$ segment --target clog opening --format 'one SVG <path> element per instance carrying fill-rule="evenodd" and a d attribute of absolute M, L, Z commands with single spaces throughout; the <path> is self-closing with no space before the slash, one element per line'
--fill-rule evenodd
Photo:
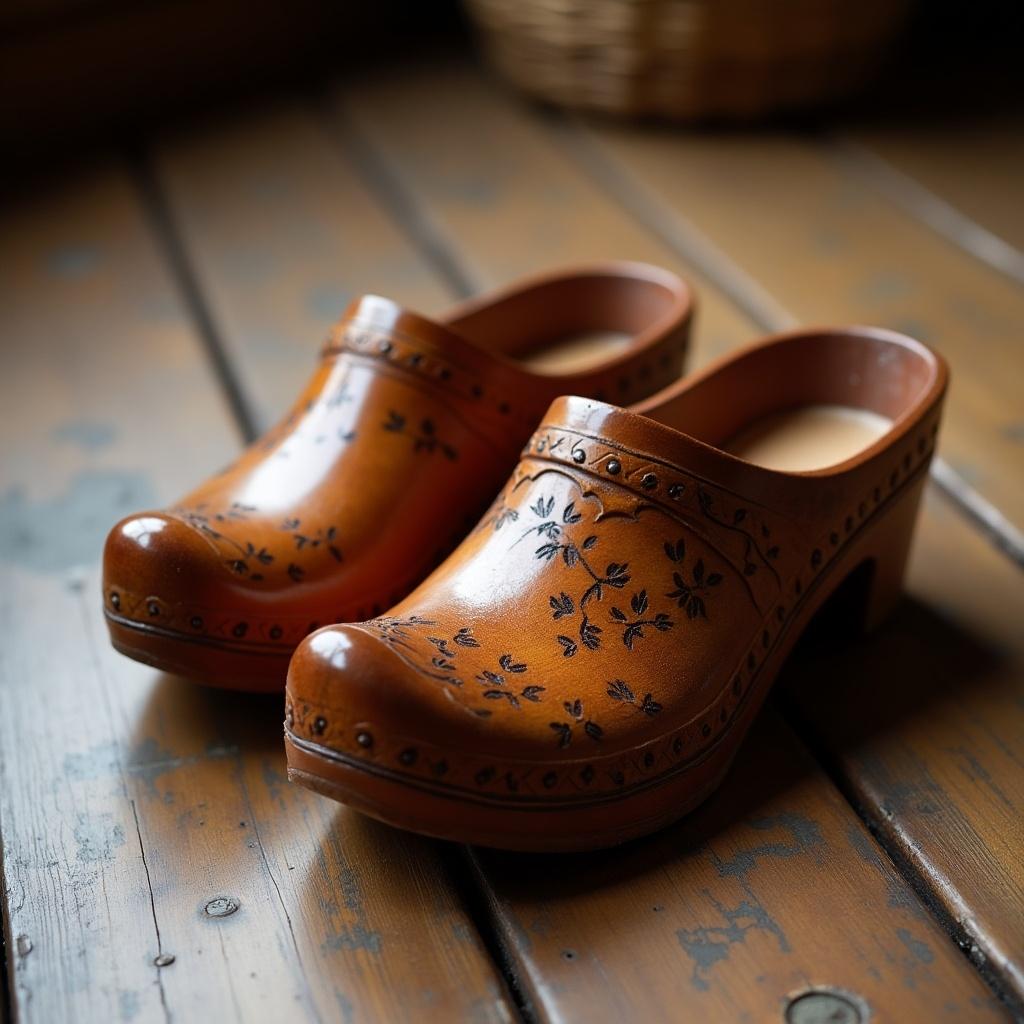
<path fill-rule="evenodd" d="M 447 325 L 480 346 L 517 360 L 532 372 L 551 375 L 586 372 L 645 343 L 651 337 L 673 327 L 690 306 L 690 297 L 684 282 L 670 274 L 656 274 L 652 267 L 648 277 L 639 272 L 593 271 L 548 278 L 446 320 Z"/>
<path fill-rule="evenodd" d="M 884 437 L 903 416 L 911 412 L 936 382 L 940 365 L 926 348 L 890 332 L 865 329 L 846 332 L 817 332 L 792 335 L 770 341 L 721 366 L 668 403 L 646 413 L 664 423 L 755 464 L 772 469 L 795 472 L 820 470 L 853 459 Z"/>

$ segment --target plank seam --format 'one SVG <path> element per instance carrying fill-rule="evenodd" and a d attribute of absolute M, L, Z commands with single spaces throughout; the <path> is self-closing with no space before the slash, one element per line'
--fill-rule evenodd
<path fill-rule="evenodd" d="M 763 331 L 777 332 L 797 326 L 799 322 L 796 316 L 777 302 L 770 293 L 698 228 L 662 199 L 656 192 L 622 164 L 581 122 L 556 113 L 547 113 L 543 119 L 550 133 L 560 147 L 589 178 L 650 233 L 659 239 L 685 261 L 701 272 L 741 311 Z"/>
<path fill-rule="evenodd" d="M 931 469 L 931 478 L 937 489 L 954 508 L 985 535 L 995 547 L 1020 567 L 1024 568 L 1024 533 L 981 494 L 968 484 L 964 478 L 941 457 L 935 457 Z"/>
<path fill-rule="evenodd" d="M 835 158 L 842 167 L 858 177 L 891 203 L 933 232 L 987 266 L 1004 275 L 1016 284 L 1024 284 L 1024 253 L 977 223 L 967 215 L 863 144 L 841 135 L 828 137 Z"/>
<path fill-rule="evenodd" d="M 476 294 L 482 289 L 482 282 L 461 257 L 459 250 L 409 185 L 406 176 L 396 162 L 377 146 L 366 131 L 359 127 L 340 101 L 325 98 L 321 104 L 321 113 L 330 137 L 336 142 L 351 162 L 366 188 L 378 201 L 402 234 L 409 238 L 428 264 L 433 267 L 457 298 L 464 299 Z"/>
<path fill-rule="evenodd" d="M 143 209 L 167 264 L 167 268 L 198 335 L 244 441 L 248 444 L 260 434 L 256 412 L 244 391 L 232 365 L 188 253 L 186 243 L 176 223 L 171 205 L 153 164 L 144 150 L 128 155 L 128 162 L 133 172 L 132 176 L 139 193 Z"/>
<path fill-rule="evenodd" d="M 494 894 L 472 848 L 467 846 L 460 846 L 452 850 L 452 862 L 447 861 L 449 878 L 484 945 L 485 950 L 505 985 L 511 1005 L 521 1024 L 538 1024 L 547 1019 L 539 1014 L 535 1002 L 523 983 L 516 965 L 516 958 L 505 939 L 505 931 L 500 925 L 500 914 Z M 460 870 L 454 860 L 462 860 L 465 870 Z"/>
<path fill-rule="evenodd" d="M 583 172 L 639 223 L 705 276 L 762 331 L 775 332 L 793 327 L 800 321 L 783 307 L 723 251 L 627 168 L 584 126 L 561 115 L 551 114 L 547 117 L 551 134 Z M 995 548 L 1020 567 L 1024 568 L 1024 533 L 944 460 L 936 458 L 932 464 L 931 481 L 961 515 L 988 538 Z"/>
<path fill-rule="evenodd" d="M 83 595 L 83 579 L 76 571 L 69 578 L 69 587 L 77 596 L 77 602 L 90 659 L 97 679 L 102 683 L 101 688 L 104 706 L 108 718 L 113 726 L 115 716 L 110 701 L 106 675 L 103 669 L 103 661 L 96 643 L 90 602 Z M 119 743 L 116 755 L 116 763 L 123 793 L 131 809 L 147 886 L 147 890 L 156 940 L 158 958 L 163 954 L 161 933 L 159 925 L 151 874 L 143 840 L 135 799 L 129 796 L 125 769 Z M 167 1001 L 161 966 L 154 962 L 158 991 L 165 1021 L 170 1024 L 172 1017 Z"/>

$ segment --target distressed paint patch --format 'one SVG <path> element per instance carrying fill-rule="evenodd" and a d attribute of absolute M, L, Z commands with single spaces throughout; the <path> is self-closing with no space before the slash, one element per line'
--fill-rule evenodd
<path fill-rule="evenodd" d="M 790 953 L 791 947 L 782 929 L 748 888 L 744 886 L 747 897 L 734 907 L 728 907 L 716 900 L 707 889 L 703 891 L 724 921 L 725 925 L 702 925 L 692 929 L 678 929 L 676 935 L 681 947 L 694 963 L 691 981 L 693 987 L 701 992 L 711 988 L 707 977 L 717 964 L 729 958 L 732 946 L 745 942 L 749 932 L 764 932 L 776 937 L 780 953 Z"/>
<path fill-rule="evenodd" d="M 915 959 L 921 963 L 930 964 L 934 962 L 935 957 L 927 943 L 915 937 L 906 928 L 901 928 L 896 931 L 897 936 Z"/>
<path fill-rule="evenodd" d="M 355 1017 L 355 1012 L 354 1007 L 350 999 L 342 992 L 335 990 L 335 996 L 341 1015 L 342 1024 L 353 1024 Z"/>
<path fill-rule="evenodd" d="M 367 928 L 362 924 L 358 922 L 350 926 L 344 926 L 326 938 L 323 944 L 323 949 L 336 951 L 345 950 L 364 950 L 374 953 L 380 953 L 382 944 L 380 934 Z"/>
<path fill-rule="evenodd" d="M 924 971 L 927 980 L 928 974 L 927 968 L 934 960 L 934 955 L 929 946 L 906 929 L 900 928 L 895 931 L 898 938 L 907 951 L 907 955 L 902 956 L 898 961 L 903 970 L 903 986 L 910 990 L 916 990 L 918 985 L 918 975 Z M 898 959 L 894 956 L 889 956 L 890 961 L 895 964 Z"/>
<path fill-rule="evenodd" d="M 284 797 L 287 780 L 286 776 L 276 768 L 269 758 L 262 758 L 261 763 L 261 774 L 270 798 L 283 807 L 285 802 Z"/>
<path fill-rule="evenodd" d="M 113 823 L 111 814 L 78 814 L 73 832 L 77 847 L 77 860 L 83 863 L 93 863 L 113 860 L 114 851 L 125 843 L 125 836 L 122 826 Z"/>
<path fill-rule="evenodd" d="M 118 770 L 118 748 L 115 742 L 111 741 L 93 747 L 85 751 L 67 753 L 62 761 L 63 773 L 66 778 L 76 780 L 93 780 L 115 774 Z"/>
<path fill-rule="evenodd" d="M 130 1021 L 135 1019 L 139 1012 L 140 1008 L 140 1002 L 138 993 L 134 991 L 126 990 L 119 991 L 119 1018 L 123 1021 Z"/>
<path fill-rule="evenodd" d="M 50 500 L 34 501 L 28 499 L 21 488 L 12 488 L 0 496 L 0 560 L 39 572 L 58 572 L 94 562 L 99 558 L 106 535 L 112 525 L 126 514 L 156 503 L 155 491 L 148 476 L 137 472 L 98 471 L 77 474 L 65 493 Z"/>
<path fill-rule="evenodd" d="M 342 866 L 336 876 L 342 904 L 356 919 L 353 924 L 330 922 L 331 930 L 322 944 L 323 951 L 358 950 L 379 953 L 382 947 L 382 939 L 380 933 L 368 927 L 360 885 L 355 871 L 350 866 Z M 321 907 L 328 918 L 335 918 L 341 913 L 337 897 L 321 900 Z M 330 877 L 322 847 L 318 856 L 324 876 Z"/>
<path fill-rule="evenodd" d="M 754 829 L 759 831 L 784 830 L 790 834 L 790 841 L 765 842 L 739 851 L 727 862 L 714 855 L 711 856 L 721 877 L 742 877 L 755 868 L 759 859 L 789 858 L 807 853 L 823 844 L 819 826 L 815 821 L 795 813 L 783 812 L 776 815 L 752 819 L 747 823 Z"/>
<path fill-rule="evenodd" d="M 202 760 L 220 760 L 236 757 L 239 752 L 239 747 L 232 745 L 209 744 L 202 755 L 179 756 L 172 751 L 161 747 L 155 738 L 149 737 L 135 746 L 129 756 L 125 767 L 128 774 L 142 780 L 153 797 L 157 796 L 156 782 L 162 775 L 196 763 Z"/>
<path fill-rule="evenodd" d="M 72 443 L 88 451 L 97 451 L 109 446 L 116 439 L 117 431 L 113 424 L 101 421 L 83 419 L 66 421 L 55 428 L 52 435 L 56 441 Z"/>

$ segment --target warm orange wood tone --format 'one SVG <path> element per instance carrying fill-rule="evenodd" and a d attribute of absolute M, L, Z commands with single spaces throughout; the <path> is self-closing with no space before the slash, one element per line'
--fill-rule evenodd
<path fill-rule="evenodd" d="M 438 269 L 419 255 L 362 180 L 353 156 L 324 129 L 323 118 L 310 109 L 283 104 L 235 118 L 220 117 L 202 129 L 167 137 L 155 146 L 154 165 L 187 254 L 203 284 L 203 291 L 257 429 L 263 431 L 292 404 L 308 376 L 316 348 L 353 299 L 363 294 L 385 292 L 407 308 L 432 316 L 449 306 L 454 298 Z"/>
<path fill-rule="evenodd" d="M 729 208 L 749 201 L 744 184 L 733 185 L 725 174 L 706 174 L 702 191 L 672 193 L 673 205 L 644 192 L 650 207 L 636 207 L 636 195 L 617 180 L 602 179 L 611 196 L 603 197 L 583 175 L 594 173 L 595 162 L 584 153 L 565 145 L 565 133 L 482 87 L 472 91 L 458 85 L 470 77 L 464 70 L 445 68 L 436 91 L 426 88 L 429 71 L 414 72 L 377 83 L 356 83 L 346 105 L 361 112 L 359 127 L 371 131 L 396 167 L 406 167 L 409 186 L 426 203 L 449 232 L 449 240 L 466 262 L 506 259 L 511 247 L 488 237 L 471 214 L 473 209 L 502 217 L 507 237 L 516 238 L 516 225 L 540 224 L 545 217 L 558 226 L 547 251 L 568 260 L 601 243 L 588 235 L 587 224 L 619 221 L 614 198 L 647 216 L 648 223 L 666 226 L 679 243 L 685 241 L 696 264 L 685 272 L 699 282 L 702 269 L 729 290 L 759 320 L 780 315 L 781 306 L 742 270 L 752 271 L 756 277 L 789 275 L 793 283 L 784 301 L 825 318 L 831 307 L 821 305 L 818 261 L 800 259 L 787 242 L 790 233 L 813 237 L 822 207 L 808 203 L 791 211 L 790 227 L 771 254 L 754 266 L 732 263 L 733 246 L 753 246 L 779 214 L 770 201 L 751 210 L 744 226 L 739 225 Z M 929 773 L 919 768 L 905 783 L 912 788 L 930 789 L 935 776 L 950 778 L 960 775 L 965 759 L 972 759 L 1006 792 L 1018 787 L 1000 744 L 1021 733 L 1019 710 L 1008 716 L 1006 708 L 1020 703 L 1024 656 L 1019 626 L 1009 621 L 1021 605 L 1019 572 L 995 550 L 955 571 L 940 546 L 981 551 L 988 541 L 975 533 L 940 498 L 932 501 L 923 518 L 923 536 L 935 538 L 936 549 L 926 576 L 912 563 L 910 589 L 925 606 L 943 608 L 956 593 L 964 610 L 973 607 L 976 595 L 990 591 L 998 597 L 1006 616 L 988 620 L 982 649 L 1000 652 L 1011 703 L 997 705 L 1006 732 L 992 742 L 966 724 L 977 700 L 980 717 L 990 721 L 994 710 L 978 698 L 978 687 L 963 686 L 964 715 L 951 719 L 956 736 L 945 749 L 935 749 L 924 732 L 910 731 L 896 741 L 907 743 L 912 765 L 927 752 L 934 761 Z M 1020 840 L 997 841 L 1002 825 L 986 830 L 973 809 L 977 798 L 959 789 L 944 792 L 952 812 L 981 830 L 966 841 L 975 850 L 985 849 L 983 873 L 973 871 L 978 856 L 962 858 L 964 831 L 942 829 L 929 831 L 927 846 L 937 861 L 953 865 L 949 873 L 931 871 L 932 854 L 924 855 L 921 867 L 930 895 L 951 920 L 961 921 L 980 949 L 977 955 L 1022 963 L 1019 922 L 1024 915 L 1024 899 L 1019 896 Z M 963 391 L 963 370 L 976 376 L 977 383 L 965 385 L 1010 425 L 1005 449 L 1012 468 L 1019 464 L 1011 426 L 1020 418 L 1019 401 L 995 399 L 1012 375 L 1005 370 L 1016 365 L 1015 347 L 1003 341 L 1002 316 L 993 323 L 980 323 L 949 337 L 955 396 Z M 890 231 L 917 239 L 913 266 L 918 258 L 969 267 L 970 281 L 982 283 L 974 305 L 982 302 L 981 295 L 1007 294 L 1005 279 L 966 260 L 931 230 L 912 223 L 905 214 L 877 199 L 865 185 L 861 200 L 875 211 L 877 230 L 869 236 L 857 231 L 860 264 L 849 271 L 851 278 L 888 265 Z M 699 365 L 711 354 L 747 341 L 755 326 L 704 286 L 693 347 L 694 364 Z M 698 136 L 674 141 L 667 133 L 641 133 L 618 154 L 625 160 L 631 149 L 644 154 L 655 147 L 665 159 L 657 180 L 668 181 L 674 173 L 693 173 L 676 153 L 679 147 L 750 146 L 750 160 L 758 166 L 756 139 L 703 140 Z M 478 133 L 489 143 L 479 148 L 464 141 L 456 162 L 445 159 L 459 133 L 451 130 L 447 148 L 432 152 L 414 126 L 441 120 L 442 109 L 447 111 L 446 125 L 458 120 L 469 139 Z M 560 182 L 571 203 L 572 218 L 559 219 L 558 206 L 543 187 L 529 188 L 523 180 Z M 984 891 L 1005 895 L 984 901 L 986 912 L 979 921 L 955 908 L 975 905 Z M 930 304 L 921 314 L 937 319 L 949 311 L 945 299 L 930 290 Z M 966 656 L 956 664 L 968 678 L 984 677 L 985 670 Z M 898 688 L 901 678 L 916 671 L 912 660 L 908 667 L 901 661 L 887 688 Z M 958 426 L 946 417 L 939 451 L 949 447 Z M 902 841 L 908 847 L 926 838 L 910 820 Z M 992 345 L 1003 353 L 998 359 L 977 360 L 977 345 Z M 706 227 L 706 233 L 675 235 L 672 230 L 679 224 Z M 970 460 L 987 459 L 990 448 L 983 443 L 969 449 Z M 507 147 L 490 126 L 498 122 L 515 142 Z M 810 145 L 790 143 L 792 149 L 810 154 L 802 162 L 815 165 Z M 787 183 L 788 195 L 799 196 L 802 187 L 798 179 Z M 571 188 L 573 160 L 578 159 L 578 189 Z M 780 149 L 771 139 L 764 151 L 766 159 Z M 998 946 L 990 949 L 985 936 L 1002 936 Z M 823 153 L 817 159 L 817 167 L 828 166 L 832 158 Z M 490 183 L 490 189 L 466 187 L 466 181 Z M 401 104 L 403 81 L 414 83 Z M 1024 989 L 1014 983 L 1017 1000 L 1024 1001 Z M 1020 472 L 1009 471 L 1006 481 L 1019 481 Z M 836 270 L 833 288 L 847 280 Z M 705 214 L 709 206 L 721 214 L 713 220 Z M 516 216 L 503 212 L 508 204 L 515 204 Z M 718 308 L 725 308 L 729 321 L 718 318 Z M 880 806 L 867 812 L 881 820 Z M 424 143 L 412 149 L 409 140 L 419 138 Z M 510 165 L 519 171 L 514 177 L 504 172 Z M 1015 145 L 1012 134 L 1003 147 Z"/>
<path fill-rule="evenodd" d="M 375 157 L 373 167 L 385 170 L 397 198 L 417 209 L 445 246 L 451 262 L 491 285 L 532 270 L 542 252 L 545 263 L 568 263 L 597 258 L 646 260 L 673 269 L 693 282 L 697 290 L 700 331 L 694 333 L 691 361 L 697 363 L 751 338 L 750 322 L 722 298 L 717 286 L 697 261 L 684 259 L 606 196 L 574 163 L 571 150 L 559 143 L 529 109 L 508 100 L 464 68 L 432 65 L 415 71 L 360 80 L 337 92 L 338 130 L 344 140 Z"/>

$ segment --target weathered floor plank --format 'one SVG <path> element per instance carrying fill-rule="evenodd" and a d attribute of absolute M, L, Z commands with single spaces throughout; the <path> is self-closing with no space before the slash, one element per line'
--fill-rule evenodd
<path fill-rule="evenodd" d="M 154 170 L 211 318 L 216 324 L 245 399 L 257 408 L 257 422 L 264 424 L 288 405 L 316 362 L 320 340 L 349 299 L 365 291 L 386 290 L 409 305 L 437 308 L 449 294 L 442 278 L 379 207 L 341 149 L 307 109 L 283 106 L 227 124 L 162 140 L 154 149 Z M 278 722 L 272 735 L 251 733 L 237 743 L 247 754 L 239 769 L 282 908 L 290 921 L 293 942 L 307 969 L 318 1010 L 329 1019 L 335 994 L 340 1007 L 354 1001 L 345 984 L 354 988 L 368 1019 L 396 1019 L 403 1014 L 493 1019 L 509 1013 L 499 978 L 486 967 L 477 934 L 453 896 L 442 846 L 377 826 L 285 781 Z M 239 273 L 239 254 L 259 270 Z M 435 941 L 421 949 L 419 936 Z M 398 958 L 381 953 L 400 947 Z"/>
<path fill-rule="evenodd" d="M 1020 630 L 1024 583 L 1020 572 L 959 519 L 947 503 L 933 496 L 920 526 L 910 572 L 910 599 L 889 622 L 865 643 L 799 660 L 785 678 L 788 708 L 843 780 L 842 784 L 901 863 L 910 869 L 974 960 L 1015 997 L 1019 1011 L 1024 1009 L 1024 726 L 1024 643 Z"/>
<path fill-rule="evenodd" d="M 1017 250 L 1024 254 L 1024 205 L 1021 194 L 1021 182 L 1024 178 L 1024 124 L 1019 116 L 987 114 L 976 110 L 970 117 L 943 117 L 932 123 L 900 123 L 852 125 L 842 134 L 885 160 L 892 168 Z"/>
<path fill-rule="evenodd" d="M 5 338 L 0 389 L 8 438 L 0 481 L 0 616 L 7 639 L 0 654 L 0 802 L 5 910 L 17 954 L 11 959 L 13 999 L 19 1021 L 154 1019 L 421 1019 L 424 1005 L 446 1019 L 507 1020 L 511 1013 L 501 983 L 431 844 L 389 835 L 382 840 L 317 796 L 285 785 L 279 704 L 217 694 L 159 674 L 116 655 L 107 643 L 98 600 L 97 558 L 105 531 L 121 514 L 172 499 L 237 451 L 238 433 L 126 174 L 115 165 L 9 212 L 0 235 L 0 328 Z M 153 963 L 162 954 L 175 960 L 161 968 Z"/>
<path fill-rule="evenodd" d="M 278 706 L 192 688 L 114 656 L 105 643 L 90 564 L 107 525 L 123 511 L 175 496 L 237 446 L 231 420 L 123 174 L 115 167 L 7 221 L 0 245 L 0 331 L 20 345 L 4 345 L 0 395 L 10 439 L 0 477 L 0 620 L 17 642 L 0 650 L 0 802 L 6 911 L 13 935 L 13 993 L 22 1020 L 196 1018 L 506 1019 L 512 1009 L 447 876 L 453 861 L 441 847 L 381 827 L 283 781 Z M 588 180 L 559 133 L 456 69 L 429 91 L 415 75 L 345 92 L 340 136 L 331 138 L 317 116 L 289 106 L 159 147 L 156 173 L 237 378 L 263 423 L 286 404 L 310 368 L 319 336 L 350 293 L 378 289 L 431 313 L 464 281 L 494 282 L 562 260 L 632 255 L 686 269 L 673 248 L 654 238 Z M 653 1019 L 779 1019 L 787 998 L 808 987 L 836 985 L 868 1000 L 879 1019 L 997 1019 L 1000 1008 L 788 728 L 767 713 L 725 789 L 695 816 L 650 841 L 588 859 L 477 855 L 500 934 L 541 1017 L 615 1019 L 640 1010 Z M 911 602 L 867 644 L 842 653 L 808 655 L 789 669 L 784 708 L 937 911 L 1000 985 L 1020 991 L 1022 891 L 1020 582 L 1016 572 L 945 506 L 930 500 L 911 570 Z M 708 291 L 696 362 L 755 333 L 744 310 L 773 308 L 773 297 L 739 275 Z M 716 246 L 734 247 L 710 225 L 692 249 L 710 277 L 722 281 Z M 238 900 L 235 913 L 212 919 L 203 909 L 215 896 Z M 387 181 L 367 191 L 366 173 L 383 166 Z M 178 960 L 160 971 L 151 962 L 162 950 Z M 412 210 L 422 224 L 395 228 Z"/>
<path fill-rule="evenodd" d="M 232 423 L 208 384 L 208 372 L 150 238 L 130 182 L 118 167 L 99 167 L 45 197 L 30 198 L 5 213 L 0 245 L 3 372 L 0 376 L 6 435 L 3 461 L 0 607 L 6 640 L 0 653 L 0 793 L 6 914 L 14 942 L 12 997 L 20 1021 L 117 1020 L 138 1013 L 158 1019 L 166 1004 L 161 971 L 152 963 L 160 951 L 150 877 L 136 820 L 138 794 L 128 770 L 131 751 L 123 710 L 113 704 L 106 653 L 98 652 L 84 620 L 99 598 L 94 566 L 105 530 L 120 514 L 153 501 L 195 469 L 180 452 L 197 449 L 214 465 L 237 444 Z M 193 395 L 187 417 L 167 415 L 177 429 L 154 438 L 150 412 L 170 414 L 170 395 Z M 142 670 L 125 700 L 143 696 Z M 159 475 L 153 472 L 154 457 L 163 461 Z"/>
<path fill-rule="evenodd" d="M 839 993 L 880 1021 L 976 1021 L 1005 1019 L 1004 1011 L 897 873 L 791 731 L 769 710 L 761 716 L 722 790 L 699 811 L 650 839 L 588 856 L 522 858 L 480 850 L 476 855 L 502 936 L 522 969 L 521 981 L 539 1016 L 546 1020 L 782 1021 L 790 1000 L 811 989 Z M 855 1020 L 854 1016 L 822 1015 L 814 1019 Z"/>

